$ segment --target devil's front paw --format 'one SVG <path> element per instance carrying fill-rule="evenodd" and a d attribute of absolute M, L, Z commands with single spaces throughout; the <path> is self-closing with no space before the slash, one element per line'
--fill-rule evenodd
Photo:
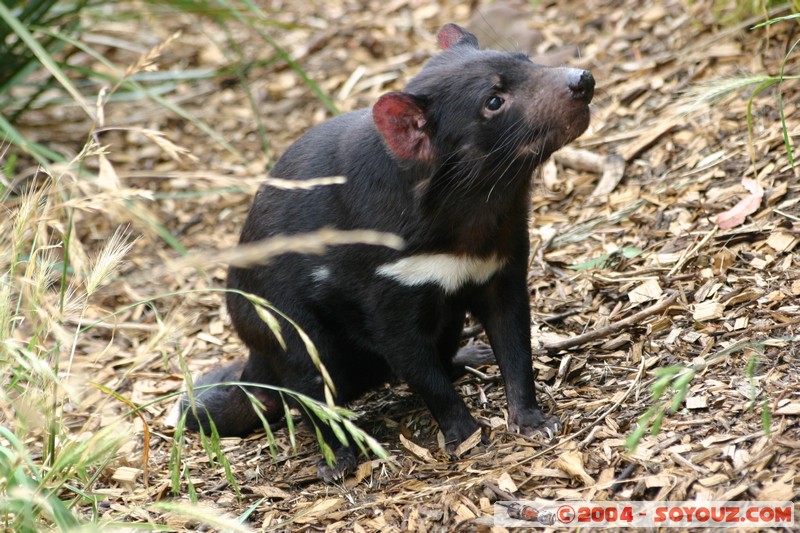
<path fill-rule="evenodd" d="M 545 414 L 541 409 L 535 408 L 512 414 L 510 418 L 508 428 L 510 432 L 517 433 L 527 437 L 543 437 L 549 440 L 559 432 L 563 426 L 558 417 L 554 415 Z"/>
<path fill-rule="evenodd" d="M 451 457 L 456 457 L 458 448 L 461 444 L 472 436 L 478 429 L 482 429 L 481 438 L 481 442 L 485 444 L 489 443 L 488 437 L 486 436 L 485 429 L 477 423 L 474 419 L 470 418 L 470 420 L 464 420 L 459 424 L 445 429 L 440 427 L 443 433 L 445 441 L 445 450 Z"/>
<path fill-rule="evenodd" d="M 335 461 L 333 465 L 328 465 L 324 458 L 319 461 L 317 465 L 317 477 L 327 483 L 333 483 L 342 480 L 355 470 L 358 462 L 354 450 L 348 446 L 342 446 L 334 451 Z"/>

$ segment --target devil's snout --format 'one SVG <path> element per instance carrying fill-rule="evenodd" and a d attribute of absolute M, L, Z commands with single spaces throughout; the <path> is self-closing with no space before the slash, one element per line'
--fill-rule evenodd
<path fill-rule="evenodd" d="M 591 101 L 594 93 L 595 81 L 591 73 L 586 70 L 575 69 L 570 75 L 568 86 L 574 99 L 584 101 L 587 103 Z"/>

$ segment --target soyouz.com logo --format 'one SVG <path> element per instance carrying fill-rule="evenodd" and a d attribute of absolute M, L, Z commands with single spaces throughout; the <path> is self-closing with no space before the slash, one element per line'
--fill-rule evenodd
<path fill-rule="evenodd" d="M 494 509 L 494 525 L 506 527 L 528 527 L 539 526 L 572 528 L 577 527 L 624 527 L 628 528 L 677 527 L 683 528 L 702 527 L 787 527 L 792 528 L 795 524 L 793 502 L 723 502 L 719 501 L 697 502 L 596 502 L 514 501 L 496 503 Z"/>

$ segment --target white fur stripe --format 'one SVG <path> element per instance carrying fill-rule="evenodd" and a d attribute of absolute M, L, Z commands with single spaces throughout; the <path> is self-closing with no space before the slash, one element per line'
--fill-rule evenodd
<path fill-rule="evenodd" d="M 470 282 L 481 283 L 486 281 L 504 265 L 505 261 L 493 256 L 486 258 L 482 258 L 444 254 L 420 254 L 403 258 L 392 263 L 384 264 L 377 268 L 376 274 L 391 278 L 406 286 L 416 286 L 431 283 L 437 284 L 443 288 L 446 293 L 453 293 Z"/>

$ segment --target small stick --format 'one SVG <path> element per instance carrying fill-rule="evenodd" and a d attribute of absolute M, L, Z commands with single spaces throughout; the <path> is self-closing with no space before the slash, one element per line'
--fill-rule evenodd
<path fill-rule="evenodd" d="M 558 162 L 567 167 L 582 171 L 586 171 L 596 173 L 602 173 L 606 164 L 606 156 L 600 155 L 590 151 L 568 147 L 564 147 L 557 152 L 553 156 Z"/>
<path fill-rule="evenodd" d="M 616 479 L 614 484 L 610 488 L 611 493 L 615 493 L 622 489 L 627 479 L 630 478 L 633 473 L 638 465 L 639 464 L 635 462 L 631 462 L 626 466 Z"/>
<path fill-rule="evenodd" d="M 678 297 L 678 293 L 673 293 L 670 297 L 626 318 L 602 328 L 580 335 L 559 341 L 545 343 L 544 348 L 548 353 L 552 353 L 587 343 L 610 335 L 629 326 L 640 322 L 647 317 L 661 312 L 674 304 Z"/>
<path fill-rule="evenodd" d="M 570 310 L 559 314 L 542 319 L 542 322 L 552 326 L 553 325 L 564 320 L 564 319 L 575 315 L 581 312 L 578 310 Z"/>
<path fill-rule="evenodd" d="M 514 495 L 503 490 L 493 483 L 489 481 L 483 481 L 482 484 L 484 487 L 488 489 L 500 498 L 506 501 L 513 501 L 519 499 Z"/>
<path fill-rule="evenodd" d="M 668 274 L 668 277 L 672 276 L 682 269 L 686 262 L 697 253 L 699 249 L 703 247 L 719 230 L 719 226 L 715 226 L 712 230 L 706 234 L 707 235 L 688 252 L 682 256 L 679 260 L 673 267 Z"/>

